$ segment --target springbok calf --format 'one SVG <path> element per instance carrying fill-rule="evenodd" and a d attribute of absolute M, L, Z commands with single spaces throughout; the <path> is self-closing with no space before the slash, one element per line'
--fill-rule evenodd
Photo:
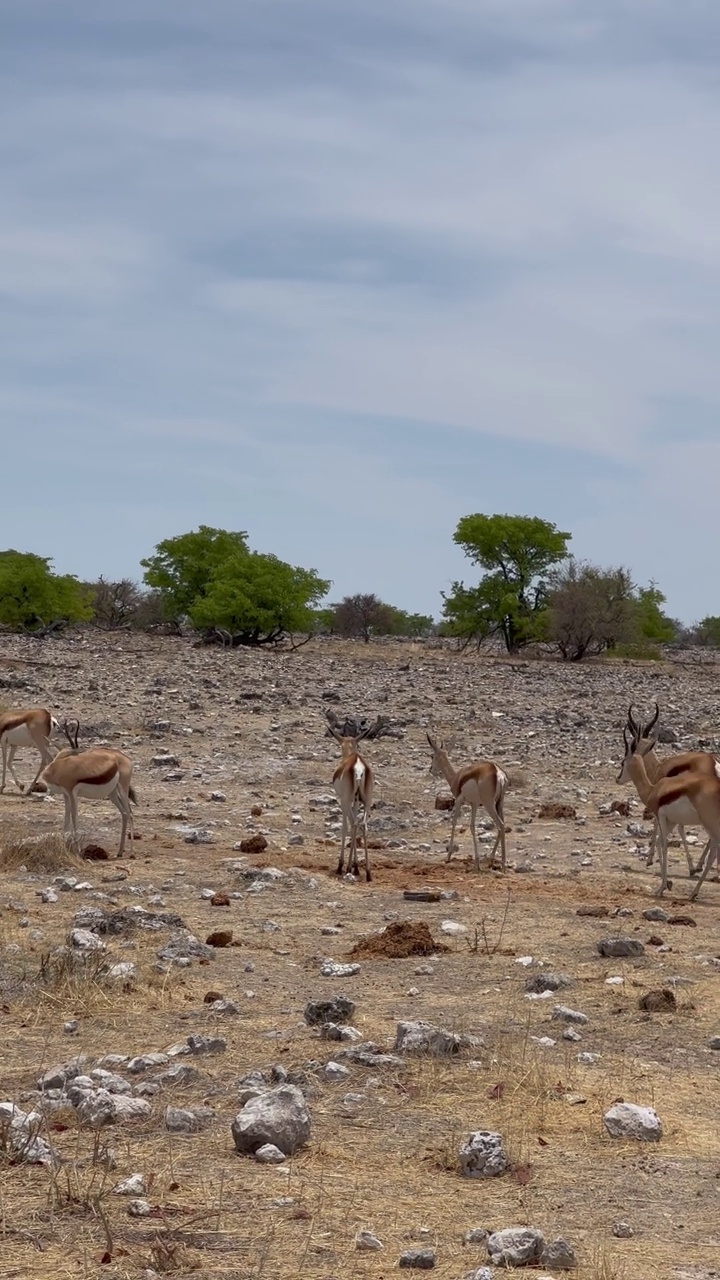
<path fill-rule="evenodd" d="M 74 734 L 66 724 L 64 730 L 70 746 L 61 750 L 43 771 L 41 777 L 51 792 L 62 795 L 65 803 L 64 832 L 77 840 L 78 798 L 109 799 L 121 814 L 122 824 L 118 858 L 123 856 L 128 826 L 132 840 L 132 818 L 131 803 L 137 804 L 136 794 L 131 784 L 132 761 L 118 749 L 97 747 L 81 751 L 78 747 L 79 721 L 75 720 Z"/>
<path fill-rule="evenodd" d="M 340 855 L 336 874 L 343 875 L 346 841 L 349 833 L 350 843 L 347 866 L 348 873 L 359 875 L 357 851 L 357 834 L 359 810 L 362 805 L 362 828 L 364 847 L 366 882 L 370 882 L 372 878 L 369 862 L 367 838 L 367 825 L 374 787 L 374 773 L 369 763 L 359 754 L 358 743 L 365 738 L 373 735 L 382 722 L 381 716 L 370 726 L 361 731 L 355 736 L 343 736 L 328 716 L 330 733 L 341 744 L 342 758 L 333 775 L 333 784 L 342 812 L 342 830 Z"/>
<path fill-rule="evenodd" d="M 645 803 L 654 785 L 664 780 L 681 777 L 688 773 L 695 773 L 720 779 L 720 761 L 711 753 L 696 751 L 675 754 L 659 761 L 654 753 L 657 738 L 650 736 L 659 716 L 659 709 L 656 702 L 656 715 L 644 727 L 634 720 L 631 706 L 628 713 L 629 741 L 625 729 L 623 735 L 625 754 L 616 782 L 633 782 L 641 800 Z M 673 825 L 678 825 L 686 855 L 690 877 L 698 875 L 708 859 L 712 862 L 709 842 L 705 847 L 696 865 L 693 865 L 692 856 L 685 840 L 684 824 L 671 822 L 667 828 L 668 837 Z M 656 822 L 651 840 L 646 865 L 652 866 L 659 828 Z M 686 805 L 687 823 L 692 824 L 699 821 L 692 806 Z M 652 773 L 648 765 L 649 758 L 653 761 Z M 681 812 L 681 805 L 675 810 Z"/>
<path fill-rule="evenodd" d="M 476 826 L 477 809 L 482 806 L 486 809 L 497 831 L 495 843 L 485 866 L 492 868 L 494 864 L 495 854 L 499 844 L 501 849 L 501 871 L 506 871 L 506 852 L 504 810 L 504 799 L 508 784 L 507 775 L 492 761 L 478 761 L 456 771 L 450 762 L 441 739 L 432 737 L 428 731 L 427 738 L 433 754 L 430 770 L 433 776 L 446 778 L 455 801 L 453 808 L 451 830 L 447 856 L 448 863 L 453 854 L 455 829 L 462 805 L 466 803 L 471 807 L 471 829 L 473 841 L 475 869 L 480 871 L 480 862 Z"/>
<path fill-rule="evenodd" d="M 47 708 L 30 708 L 28 709 L 10 709 L 0 714 L 0 746 L 2 753 L 2 780 L 0 784 L 0 794 L 4 791 L 8 769 L 19 791 L 23 792 L 24 788 L 15 771 L 13 762 L 18 748 L 30 746 L 36 748 L 41 758 L 40 766 L 26 794 L 31 792 L 42 771 L 54 757 L 50 745 L 50 737 L 61 730 L 58 722 Z"/>

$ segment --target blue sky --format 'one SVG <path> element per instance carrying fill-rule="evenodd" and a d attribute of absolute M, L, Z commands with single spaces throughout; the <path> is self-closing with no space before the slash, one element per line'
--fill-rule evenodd
<path fill-rule="evenodd" d="M 638 582 L 658 580 L 673 614 L 687 621 L 720 611 L 716 546 L 720 472 L 720 190 L 714 165 L 720 128 L 720 6 L 697 0 L 403 0 L 5 0 L 0 30 L 4 56 L 0 108 L 0 409 L 4 426 L 0 544 L 54 556 L 57 569 L 87 577 L 140 577 L 139 561 L 159 540 L 204 523 L 248 531 L 250 544 L 333 578 L 332 597 L 372 590 L 396 605 L 439 615 L 441 589 L 474 571 L 451 541 L 458 519 L 471 511 L 536 513 L 573 532 L 574 553 L 604 565 L 627 564 Z"/>

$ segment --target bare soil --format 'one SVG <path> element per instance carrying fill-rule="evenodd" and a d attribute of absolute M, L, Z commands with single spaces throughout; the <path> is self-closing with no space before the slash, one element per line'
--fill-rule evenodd
<path fill-rule="evenodd" d="M 109 861 L 82 861 L 57 839 L 22 847 L 21 838 L 62 831 L 62 803 L 39 795 L 21 797 L 10 780 L 0 800 L 0 1098 L 31 1109 L 42 1071 L 75 1055 L 135 1054 L 161 1050 L 192 1033 L 223 1035 L 225 1054 L 180 1059 L 198 1069 L 194 1082 L 160 1088 L 148 1121 L 88 1132 L 71 1109 L 49 1118 L 45 1135 L 62 1161 L 55 1170 L 0 1160 L 0 1278 L 170 1276 L 379 1280 L 395 1272 L 404 1249 L 433 1246 L 438 1280 L 458 1280 L 487 1261 L 483 1246 L 462 1244 L 465 1231 L 529 1224 L 575 1245 L 581 1280 L 708 1280 L 720 1257 L 720 1056 L 708 1044 L 720 1031 L 720 887 L 711 875 L 694 904 L 682 847 L 672 849 L 673 887 L 662 905 L 672 920 L 647 921 L 658 881 L 637 851 L 643 807 L 630 789 L 616 785 L 627 705 L 651 712 L 656 698 L 680 748 L 715 745 L 720 719 L 720 684 L 714 664 L 597 663 L 578 666 L 462 655 L 420 644 L 315 644 L 292 654 L 195 650 L 185 641 L 88 633 L 39 643 L 5 636 L 0 641 L 0 701 L 10 706 L 49 705 L 58 717 L 79 717 L 81 744 L 109 743 L 130 753 L 139 800 L 131 857 L 116 862 L 119 817 L 109 804 L 81 802 L 82 843 L 108 851 Z M 442 734 L 455 765 L 492 757 L 510 773 L 508 872 L 473 871 L 470 831 L 458 824 L 459 851 L 446 861 L 450 815 L 437 808 L 425 731 L 430 723 Z M 385 715 L 399 736 L 366 744 L 378 778 L 370 824 L 373 882 L 337 879 L 338 813 L 329 784 L 339 749 L 325 733 L 327 705 L 343 715 Z M 483 1038 L 485 1046 L 446 1061 L 408 1058 L 404 1071 L 350 1066 L 347 1082 L 329 1084 L 322 1070 L 345 1046 L 324 1040 L 301 1016 L 308 1001 L 342 994 L 356 1001 L 355 1027 L 390 1051 L 398 1020 L 417 1019 Z M 284 1166 L 265 1166 L 235 1154 L 230 1131 L 243 1075 L 275 1065 L 303 1074 L 314 1120 L 311 1143 Z M 137 979 L 113 984 L 91 963 L 81 970 L 52 959 L 81 906 L 176 912 L 199 940 L 231 930 L 232 942 L 184 969 L 158 960 L 173 931 L 136 929 L 105 937 L 111 959 L 135 962 Z M 457 1149 L 476 1128 L 501 1131 L 515 1168 L 507 1177 L 474 1183 L 458 1176 Z M 609 1138 L 601 1116 L 617 1098 L 655 1107 L 665 1124 L 661 1143 L 646 1147 Z M 202 1105 L 216 1112 L 210 1127 L 192 1136 L 167 1133 L 164 1108 Z M 113 1186 L 136 1171 L 145 1174 L 152 1216 L 134 1219 Z M 574 986 L 547 999 L 527 999 L 524 983 L 543 966 L 569 974 Z M 615 933 L 642 940 L 646 951 L 636 959 L 604 960 L 596 942 Z M 381 952 L 394 933 L 444 944 L 403 958 Z M 60 872 L 92 885 L 43 904 L 37 894 Z M 588 1014 L 579 1042 L 565 1041 L 556 1003 Z M 321 977 L 324 959 L 362 964 L 352 978 Z M 354 1237 L 370 1227 L 385 1244 L 380 1253 L 357 1252 Z M 241 1012 L 222 1018 L 204 1001 L 210 994 L 234 1000 Z M 429 902 L 404 900 L 404 890 L 433 889 L 458 895 Z M 236 845 L 259 834 L 268 841 L 263 853 L 241 853 Z M 17 771 L 29 781 L 34 758 L 20 751 Z M 285 875 L 258 882 L 252 868 L 276 868 Z M 599 815 L 598 807 L 629 800 L 629 811 Z M 627 1240 L 612 1233 L 621 1220 L 633 1228 Z"/>

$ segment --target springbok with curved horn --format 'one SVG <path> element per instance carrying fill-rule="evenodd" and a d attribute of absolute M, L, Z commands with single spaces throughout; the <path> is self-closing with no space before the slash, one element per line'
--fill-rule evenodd
<path fill-rule="evenodd" d="M 19 790 L 27 795 L 32 791 L 43 770 L 53 760 L 53 752 L 50 747 L 50 738 L 61 730 L 59 724 L 47 708 L 30 708 L 28 709 L 10 709 L 0 714 L 0 747 L 2 754 L 2 780 L 0 784 L 0 794 L 4 791 L 8 769 Z M 26 793 L 14 769 L 14 758 L 18 748 L 32 746 L 39 752 L 41 759 L 40 766 Z"/>
<path fill-rule="evenodd" d="M 137 804 L 136 794 L 131 784 L 133 764 L 123 752 L 113 748 L 98 747 L 80 750 L 78 746 L 79 723 L 76 719 L 74 733 L 65 723 L 64 730 L 69 743 L 43 771 L 41 777 L 50 791 L 63 796 L 65 804 L 65 817 L 64 828 L 66 835 L 71 834 L 77 840 L 78 798 L 109 799 L 121 814 L 122 824 L 120 842 L 117 857 L 123 856 L 128 828 L 132 839 L 132 818 L 131 803 Z"/>
<path fill-rule="evenodd" d="M 632 781 L 647 810 L 653 795 L 666 784 L 685 782 L 686 778 L 705 777 L 720 787 L 720 777 L 717 771 L 715 758 L 706 753 L 687 753 L 695 756 L 692 766 L 654 783 L 649 778 L 645 768 L 644 758 L 655 740 L 635 734 L 628 739 L 627 728 L 623 728 L 625 754 L 617 782 Z M 651 862 L 658 834 L 661 838 L 660 867 L 662 893 L 667 884 L 667 837 L 673 825 L 704 824 L 695 806 L 689 799 L 682 800 L 680 790 L 671 808 L 663 807 L 663 827 L 659 827 L 659 819 L 653 833 L 647 865 Z M 702 869 L 701 883 L 716 855 L 709 843 L 695 868 L 688 850 L 688 869 L 691 877 Z"/>
<path fill-rule="evenodd" d="M 495 854 L 499 844 L 501 849 L 501 870 L 505 872 L 506 860 L 505 826 L 503 806 L 508 783 L 507 775 L 492 761 L 479 761 L 457 770 L 451 765 L 442 741 L 427 732 L 427 738 L 433 754 L 430 770 L 433 776 L 446 778 L 455 801 L 452 812 L 452 823 L 447 858 L 448 863 L 453 853 L 455 829 L 462 805 L 466 803 L 471 807 L 471 831 L 473 840 L 475 869 L 480 871 L 480 862 L 476 826 L 477 809 L 482 806 L 486 809 L 497 831 L 495 843 L 485 866 L 492 868 L 494 864 Z"/>
<path fill-rule="evenodd" d="M 374 772 L 367 760 L 359 754 L 358 743 L 368 737 L 375 736 L 382 723 L 382 717 L 378 717 L 374 723 L 361 730 L 354 736 L 344 736 L 336 726 L 332 713 L 326 713 L 329 731 L 341 746 L 342 758 L 333 775 L 333 784 L 342 812 L 342 830 L 340 855 L 336 874 L 343 875 L 346 841 L 349 833 L 350 843 L 347 866 L 347 872 L 359 875 L 357 851 L 357 832 L 360 806 L 363 810 L 361 819 L 364 847 L 366 882 L 370 882 L 372 878 L 369 862 L 367 826 L 374 788 Z"/>
<path fill-rule="evenodd" d="M 634 719 L 631 704 L 629 708 L 627 726 L 630 731 L 630 744 L 624 733 L 625 756 L 617 782 L 634 781 L 629 758 L 634 754 L 640 756 L 647 780 L 653 785 L 663 779 L 677 777 L 689 772 L 698 772 L 705 775 L 720 777 L 720 761 L 710 752 L 692 751 L 670 755 L 661 761 L 655 753 L 657 738 L 650 736 L 659 718 L 659 706 L 656 701 L 654 717 L 644 725 Z M 705 847 L 697 864 L 693 865 L 691 852 L 687 844 L 683 825 L 671 823 L 668 828 L 668 834 L 677 825 L 688 863 L 689 875 L 693 877 L 699 873 L 709 853 L 709 842 Z M 653 862 L 658 829 L 655 825 L 650 844 L 646 865 L 650 866 Z M 645 798 L 635 782 L 641 800 Z M 636 764 L 635 769 L 638 776 L 638 768 Z"/>

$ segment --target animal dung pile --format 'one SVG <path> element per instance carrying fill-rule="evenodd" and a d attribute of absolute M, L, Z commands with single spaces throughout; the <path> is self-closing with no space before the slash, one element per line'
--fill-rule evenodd
<path fill-rule="evenodd" d="M 451 811 L 454 807 L 455 801 L 453 796 L 448 793 L 438 793 L 435 798 L 434 806 L 435 810 L 446 811 Z"/>
<path fill-rule="evenodd" d="M 578 816 L 576 810 L 572 805 L 556 802 L 548 802 L 541 805 L 538 814 L 538 819 L 549 819 L 553 820 L 574 819 Z"/>
<path fill-rule="evenodd" d="M 373 934 L 360 940 L 350 951 L 350 955 L 365 958 L 408 958 L 414 956 L 426 956 L 436 953 L 447 952 L 450 947 L 434 940 L 427 925 L 423 922 L 398 921 L 390 924 L 378 934 Z"/>

